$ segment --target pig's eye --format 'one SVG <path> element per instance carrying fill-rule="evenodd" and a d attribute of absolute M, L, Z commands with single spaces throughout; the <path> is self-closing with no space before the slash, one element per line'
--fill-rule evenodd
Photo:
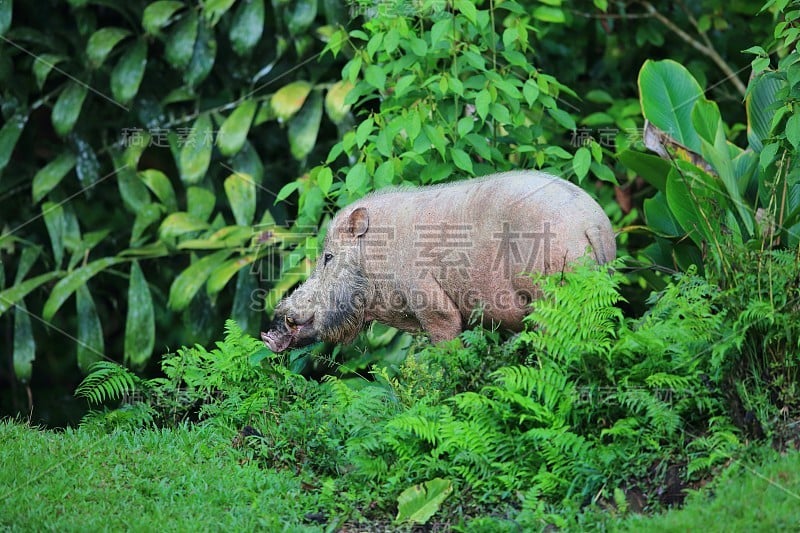
<path fill-rule="evenodd" d="M 332 259 L 333 258 L 333 254 L 329 252 L 326 252 L 323 257 L 323 266 L 327 265 Z"/>
<path fill-rule="evenodd" d="M 285 322 L 286 326 L 290 328 L 294 328 L 296 325 L 296 324 L 295 320 L 288 316 L 285 317 Z"/>

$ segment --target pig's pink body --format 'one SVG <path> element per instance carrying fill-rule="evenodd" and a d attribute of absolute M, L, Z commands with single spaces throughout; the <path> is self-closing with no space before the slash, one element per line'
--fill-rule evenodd
<path fill-rule="evenodd" d="M 475 310 L 480 310 L 484 323 L 518 331 L 537 293 L 529 273 L 552 273 L 561 271 L 588 252 L 600 265 L 614 259 L 616 252 L 614 232 L 604 211 L 586 192 L 568 181 L 535 171 L 515 171 L 445 185 L 376 192 L 341 210 L 331 223 L 321 261 L 308 281 L 279 305 L 275 314 L 317 323 L 313 331 L 320 340 L 347 340 L 356 334 L 351 324 L 337 332 L 338 317 L 332 310 L 341 309 L 342 293 L 330 296 L 357 279 L 362 298 L 353 308 L 358 328 L 373 320 L 407 331 L 425 330 L 434 342 L 458 336 Z M 263 336 L 273 349 L 284 347 L 273 339 L 286 335 L 273 329 Z M 323 257 L 328 257 L 329 266 L 322 266 Z"/>

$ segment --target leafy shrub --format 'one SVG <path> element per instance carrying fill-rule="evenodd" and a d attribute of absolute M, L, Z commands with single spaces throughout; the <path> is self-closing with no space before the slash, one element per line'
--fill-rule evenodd
<path fill-rule="evenodd" d="M 735 267 L 729 260 L 730 251 L 744 248 L 765 250 L 774 247 L 796 248 L 800 242 L 800 183 L 796 154 L 800 140 L 800 124 L 790 112 L 791 96 L 796 81 L 789 71 L 798 58 L 795 50 L 779 61 L 777 68 L 771 68 L 768 53 L 759 45 L 745 51 L 757 56 L 752 63 L 752 75 L 746 94 L 747 148 L 742 148 L 731 142 L 737 130 L 723 122 L 718 104 L 706 98 L 700 85 L 685 67 L 671 60 L 645 62 L 639 75 L 640 97 L 645 120 L 644 144 L 664 160 L 633 151 L 621 153 L 621 160 L 656 188 L 657 194 L 644 202 L 644 216 L 657 239 L 648 252 L 657 264 L 684 269 L 690 264 L 707 269 L 714 280 L 726 287 Z M 782 26 L 776 32 L 777 46 L 793 50 L 798 35 Z M 793 2 L 785 8 L 787 18 L 793 18 L 800 7 Z"/>
<path fill-rule="evenodd" d="M 776 25 L 772 47 L 779 59 L 774 62 L 765 47 L 755 45 L 744 52 L 755 56 L 745 99 L 747 148 L 732 143 L 740 129 L 724 123 L 717 103 L 706 98 L 700 85 L 686 68 L 672 61 L 646 62 L 639 75 L 643 115 L 647 121 L 644 144 L 660 157 L 627 150 L 620 159 L 658 189 L 656 195 L 644 201 L 644 215 L 656 241 L 644 251 L 656 264 L 681 269 L 694 265 L 722 290 L 715 299 L 727 315 L 726 333 L 713 350 L 715 378 L 724 390 L 736 424 L 757 438 L 777 429 L 780 412 L 787 414 L 795 404 L 797 352 L 796 310 L 797 250 L 800 243 L 800 175 L 797 155 L 800 142 L 800 122 L 792 104 L 797 87 L 797 33 L 786 21 Z M 762 11 L 773 10 L 788 21 L 798 17 L 800 3 L 794 2 L 767 2 Z"/>
<path fill-rule="evenodd" d="M 409 486 L 436 478 L 454 481 L 456 503 L 478 509 L 503 508 L 527 521 L 559 523 L 564 507 L 577 509 L 600 496 L 612 500 L 615 490 L 635 484 L 649 488 L 669 465 L 678 465 L 685 480 L 693 479 L 729 458 L 739 448 L 738 431 L 731 425 L 723 385 L 728 376 L 725 359 L 713 356 L 716 345 L 725 341 L 727 314 L 721 306 L 725 293 L 694 275 L 679 276 L 651 300 L 646 316 L 626 320 L 617 308 L 621 275 L 583 265 L 571 272 L 539 279 L 544 296 L 531 313 L 526 331 L 502 343 L 495 333 L 478 330 L 465 332 L 460 339 L 427 348 L 405 361 L 396 377 L 377 367 L 373 381 L 357 383 L 330 376 L 320 384 L 288 371 L 283 361 L 229 322 L 227 338 L 214 350 L 186 349 L 164 359 L 165 378 L 146 382 L 162 424 L 188 417 L 243 435 L 243 455 L 270 468 L 304 468 L 323 480 L 321 490 L 341 495 L 325 500 L 334 512 L 388 513 L 396 497 Z M 178 392 L 185 395 L 178 408 L 164 399 L 177 397 Z M 90 375 L 87 384 L 99 381 Z"/>
<path fill-rule="evenodd" d="M 159 346 L 210 341 L 210 331 L 233 315 L 246 330 L 256 332 L 261 318 L 252 300 L 260 281 L 275 282 L 269 272 L 277 244 L 299 239 L 271 227 L 289 216 L 285 204 L 273 206 L 274 192 L 303 171 L 320 138 L 350 117 L 341 99 L 326 80 L 337 61 L 311 62 L 323 49 L 324 28 L 344 24 L 349 18 L 343 3 L 300 0 L 290 9 L 261 0 L 191 3 L 164 1 L 5 2 L 0 6 L 2 127 L 0 131 L 0 170 L 4 175 L 0 204 L 5 221 L 0 246 L 4 257 L 0 281 L 0 314 L 13 319 L 14 369 L 17 378 L 28 382 L 37 350 L 62 354 L 58 365 L 78 364 L 81 370 L 112 353 L 132 368 L 143 369 L 150 360 L 159 331 Z M 50 341 L 30 312 L 77 337 L 77 354 Z M 261 281 L 255 266 L 266 258 Z M 74 294 L 77 314 L 66 306 Z"/>

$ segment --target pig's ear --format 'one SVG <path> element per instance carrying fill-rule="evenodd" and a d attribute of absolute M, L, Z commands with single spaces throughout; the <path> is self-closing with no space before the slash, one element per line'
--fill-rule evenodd
<path fill-rule="evenodd" d="M 366 208 L 362 207 L 358 207 L 349 215 L 348 222 L 348 231 L 351 236 L 355 238 L 362 236 L 367 232 L 369 224 L 369 217 Z"/>

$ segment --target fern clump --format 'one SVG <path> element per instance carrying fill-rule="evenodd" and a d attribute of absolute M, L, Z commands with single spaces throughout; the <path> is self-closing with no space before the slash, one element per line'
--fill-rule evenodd
<path fill-rule="evenodd" d="M 728 310 L 727 334 L 713 349 L 713 364 L 718 376 L 724 377 L 725 392 L 737 425 L 745 427 L 753 436 L 771 435 L 778 439 L 786 420 L 800 411 L 800 250 L 739 250 L 733 256 L 735 268 L 729 273 L 718 299 L 720 306 Z"/>
<path fill-rule="evenodd" d="M 95 404 L 100 404 L 108 400 L 118 400 L 133 393 L 142 382 L 135 374 L 125 367 L 111 361 L 98 361 L 90 366 L 88 375 L 77 388 L 75 392 L 75 396 L 85 398 Z"/>

